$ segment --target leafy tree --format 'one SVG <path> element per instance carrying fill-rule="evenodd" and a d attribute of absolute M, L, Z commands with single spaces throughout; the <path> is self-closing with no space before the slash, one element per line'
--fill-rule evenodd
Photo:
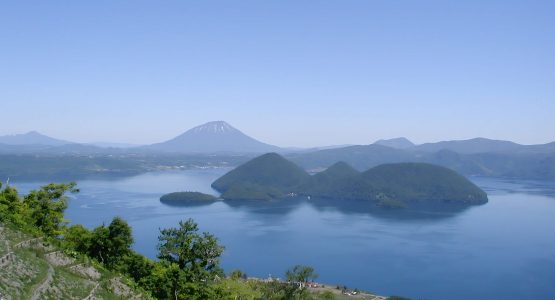
<path fill-rule="evenodd" d="M 103 263 L 106 263 L 109 250 L 109 229 L 104 225 L 95 228 L 92 232 L 91 244 L 89 250 L 89 254 L 90 256 L 99 260 Z"/>
<path fill-rule="evenodd" d="M 91 245 L 89 249 L 89 254 L 93 257 L 98 259 L 109 267 L 113 268 L 121 262 L 121 259 L 130 253 L 130 248 L 133 242 L 131 227 L 121 217 L 115 217 L 107 228 L 105 225 L 95 228 L 92 233 Z"/>
<path fill-rule="evenodd" d="M 132 235 L 132 230 L 126 221 L 119 217 L 114 217 L 112 221 L 108 227 L 109 248 L 110 252 L 110 256 L 115 258 L 124 256 L 129 252 L 130 248 L 134 241 Z"/>
<path fill-rule="evenodd" d="M 298 288 L 295 291 L 295 297 L 301 299 L 309 299 L 311 298 L 307 291 L 306 286 L 306 282 L 315 280 L 319 276 L 315 272 L 314 268 L 309 266 L 297 265 L 292 268 L 286 271 L 286 278 L 289 282 L 298 284 Z"/>
<path fill-rule="evenodd" d="M 138 282 L 143 278 L 145 278 L 151 275 L 156 263 L 142 255 L 132 251 L 129 252 L 123 259 L 121 270 L 122 271 L 127 274 L 137 282 Z"/>
<path fill-rule="evenodd" d="M 38 190 L 34 190 L 24 197 L 24 204 L 28 209 L 29 217 L 32 224 L 40 229 L 46 236 L 56 236 L 60 234 L 63 226 L 68 222 L 64 220 L 64 212 L 67 207 L 68 197 L 64 194 L 68 191 L 74 193 L 79 191 L 75 187 L 76 183 L 60 184 L 56 184 L 52 183 L 42 187 Z"/>
<path fill-rule="evenodd" d="M 0 182 L 0 221 L 9 221 L 21 225 L 25 223 L 22 218 L 22 214 L 23 208 L 21 198 L 20 198 L 16 189 L 8 186 L 2 189 L 2 185 Z"/>
<path fill-rule="evenodd" d="M 213 299 L 216 297 L 214 287 L 210 283 L 214 280 L 223 277 L 223 272 L 219 266 L 219 258 L 225 248 L 219 245 L 217 240 L 213 235 L 206 233 L 199 234 L 198 225 L 191 219 L 188 220 L 179 222 L 179 227 L 175 228 L 162 229 L 160 232 L 158 249 L 159 253 L 158 258 L 166 265 L 168 270 L 153 275 L 158 279 L 162 273 L 171 284 L 171 289 L 173 292 L 173 298 L 178 299 Z"/>
<path fill-rule="evenodd" d="M 88 253 L 91 246 L 93 236 L 92 232 L 87 229 L 79 224 L 68 227 L 65 231 L 63 240 L 66 247 L 68 247 L 73 250 L 77 251 L 81 253 Z"/>
<path fill-rule="evenodd" d="M 286 271 L 286 279 L 291 282 L 296 282 L 298 283 L 305 284 L 306 282 L 315 280 L 318 276 L 315 272 L 314 268 L 313 268 L 309 266 L 297 265 L 292 268 Z"/>
<path fill-rule="evenodd" d="M 151 291 L 152 295 L 157 299 L 180 299 L 179 294 L 182 289 L 182 282 L 184 282 L 183 273 L 177 264 L 163 261 L 155 264 L 150 275 L 140 280 L 139 283 L 147 290 Z"/>
<path fill-rule="evenodd" d="M 223 253 L 224 247 L 219 245 L 216 237 L 208 233 L 199 234 L 198 225 L 191 219 L 184 222 L 180 220 L 179 227 L 175 228 L 162 229 L 159 238 L 159 246 L 158 244 L 159 253 L 158 258 L 168 262 L 177 264 L 181 270 L 185 271 L 186 275 L 188 281 L 197 282 L 213 279 L 216 275 L 222 276 L 222 271 L 219 267 L 219 256 Z"/>

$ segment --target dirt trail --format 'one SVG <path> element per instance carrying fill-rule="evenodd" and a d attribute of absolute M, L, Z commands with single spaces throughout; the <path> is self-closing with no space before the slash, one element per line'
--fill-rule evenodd
<path fill-rule="evenodd" d="M 101 283 L 97 283 L 93 289 L 91 291 L 87 297 L 83 299 L 86 300 L 93 299 L 95 293 L 100 284 Z"/>
<path fill-rule="evenodd" d="M 46 278 L 45 279 L 38 287 L 34 289 L 32 296 L 29 300 L 38 300 L 41 295 L 43 290 L 47 289 L 50 285 L 53 279 L 54 271 L 53 266 L 49 265 Z"/>

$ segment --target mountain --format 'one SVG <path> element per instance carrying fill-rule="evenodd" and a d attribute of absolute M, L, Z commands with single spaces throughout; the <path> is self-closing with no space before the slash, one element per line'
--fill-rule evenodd
<path fill-rule="evenodd" d="M 279 155 L 275 153 L 268 153 L 253 159 L 239 166 L 216 180 L 212 185 L 214 189 L 222 193 L 222 198 L 227 199 L 239 199 L 243 200 L 254 199 L 269 199 L 282 197 L 296 189 L 298 185 L 302 183 L 310 177 L 303 169 Z"/>
<path fill-rule="evenodd" d="M 423 163 L 401 163 L 381 165 L 360 173 L 344 162 L 336 163 L 323 172 L 310 176 L 298 166 L 275 153 L 269 153 L 253 159 L 221 177 L 213 183 L 212 187 L 222 193 L 221 198 L 228 200 L 248 200 L 252 199 L 269 200 L 297 194 L 339 200 L 345 199 L 370 201 L 378 206 L 395 207 L 402 207 L 443 204 L 448 203 L 462 205 L 473 205 L 487 202 L 487 194 L 460 174 L 444 167 Z"/>
<path fill-rule="evenodd" d="M 397 149 L 405 149 L 412 148 L 416 145 L 406 138 L 402 137 L 398 138 L 388 139 L 382 139 L 375 142 L 374 144 L 379 145 L 385 146 Z"/>
<path fill-rule="evenodd" d="M 426 143 L 415 147 L 416 150 L 428 152 L 436 152 L 442 150 L 448 150 L 459 153 L 464 154 L 496 152 L 500 153 L 501 152 L 507 153 L 508 152 L 518 152 L 523 150 L 527 147 L 513 142 L 500 140 L 495 140 L 483 138 L 473 138 L 475 139 L 461 140 L 445 141 L 434 143 Z"/>
<path fill-rule="evenodd" d="M 0 136 L 0 144 L 21 146 L 26 145 L 35 145 L 56 146 L 60 146 L 66 144 L 71 144 L 71 142 L 66 141 L 53 138 L 39 133 L 35 131 L 31 131 L 24 134 L 20 134 Z"/>
<path fill-rule="evenodd" d="M 375 144 L 369 145 L 360 145 L 341 148 L 322 150 L 305 153 L 290 154 L 286 157 L 306 169 L 313 169 L 326 168 L 339 161 L 343 161 L 361 171 L 380 164 L 387 163 L 415 161 L 415 154 L 411 152 Z"/>
<path fill-rule="evenodd" d="M 250 137 L 223 121 L 214 121 L 195 127 L 176 137 L 165 142 L 143 147 L 143 149 L 154 151 L 170 152 L 193 153 L 215 153 L 222 152 L 245 153 L 261 153 L 265 152 L 278 151 L 279 147 L 263 143 Z"/>

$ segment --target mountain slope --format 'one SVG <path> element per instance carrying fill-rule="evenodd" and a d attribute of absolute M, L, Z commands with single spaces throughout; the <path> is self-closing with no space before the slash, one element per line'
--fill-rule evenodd
<path fill-rule="evenodd" d="M 479 204 L 487 202 L 487 194 L 463 176 L 450 169 L 435 165 L 423 163 L 399 163 L 397 164 L 385 164 L 370 169 L 362 174 L 363 179 L 370 184 L 374 189 L 379 190 L 391 198 L 403 201 L 424 201 L 428 202 L 433 201 L 466 203 L 471 204 Z"/>
<path fill-rule="evenodd" d="M 55 146 L 59 146 L 67 144 L 71 144 L 71 142 L 66 141 L 53 138 L 39 133 L 35 131 L 31 131 L 24 134 L 20 134 L 0 136 L 0 144 L 13 145 L 38 145 Z"/>
<path fill-rule="evenodd" d="M 142 148 L 149 150 L 168 152 L 201 153 L 233 152 L 238 153 L 258 153 L 275 151 L 279 150 L 279 147 L 263 143 L 250 137 L 223 121 L 214 121 L 195 127 L 176 137 L 165 142 L 151 145 Z"/>

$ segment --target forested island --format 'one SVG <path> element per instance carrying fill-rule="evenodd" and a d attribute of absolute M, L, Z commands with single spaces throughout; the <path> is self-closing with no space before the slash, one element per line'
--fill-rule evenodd
<path fill-rule="evenodd" d="M 212 184 L 213 188 L 222 193 L 221 197 L 226 200 L 270 200 L 288 197 L 301 196 L 342 200 L 359 200 L 372 202 L 378 206 L 391 207 L 404 207 L 425 204 L 444 204 L 473 205 L 486 203 L 488 199 L 486 193 L 463 176 L 450 169 L 435 165 L 423 163 L 403 163 L 385 164 L 360 172 L 343 162 L 338 162 L 324 171 L 311 176 L 300 167 L 276 153 L 268 153 L 253 159 L 229 172 L 218 179 Z"/>
<path fill-rule="evenodd" d="M 180 205 L 191 204 L 189 205 L 199 204 L 199 205 L 212 203 L 218 200 L 218 198 L 212 195 L 202 193 L 198 192 L 192 192 L 189 191 L 185 192 L 176 192 L 163 195 L 160 199 L 161 202 L 170 205 Z"/>

